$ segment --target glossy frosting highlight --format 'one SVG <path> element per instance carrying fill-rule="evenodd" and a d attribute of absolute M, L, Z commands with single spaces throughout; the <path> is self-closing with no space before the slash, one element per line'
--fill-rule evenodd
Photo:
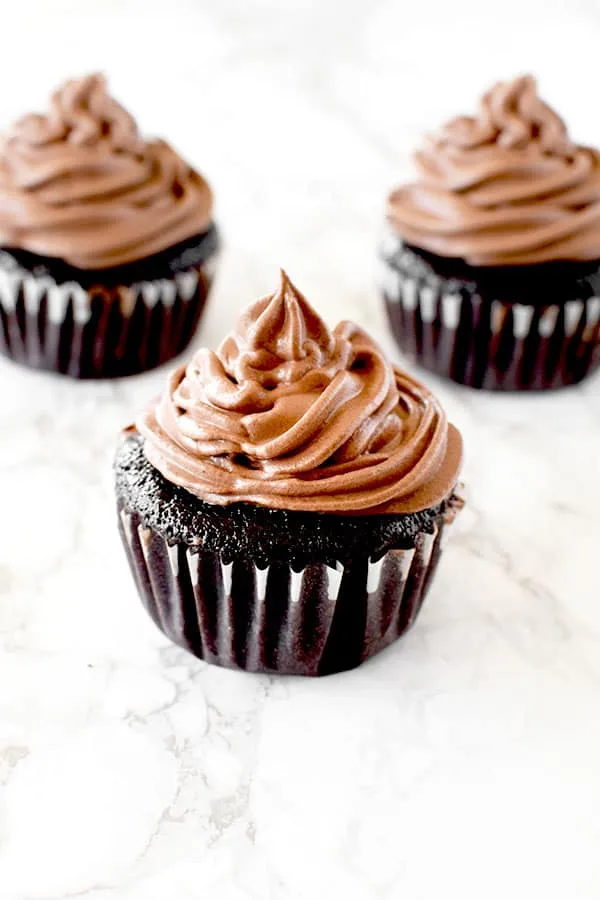
<path fill-rule="evenodd" d="M 133 119 L 107 92 L 103 76 L 96 74 L 67 82 L 52 95 L 47 115 L 31 114 L 18 121 L 3 140 L 0 152 L 0 245 L 23 249 L 45 256 L 59 258 L 81 269 L 101 269 L 135 261 L 163 250 L 206 230 L 211 220 L 212 194 L 204 179 L 190 168 L 164 140 L 143 140 Z"/>
<path fill-rule="evenodd" d="M 226 338 L 217 352 L 203 349 L 170 376 L 166 392 L 137 421 L 149 461 L 171 482 L 181 486 L 206 502 L 224 505 L 241 501 L 278 509 L 323 512 L 411 512 L 433 507 L 449 497 L 457 481 L 461 457 L 461 440 L 430 391 L 387 362 L 377 344 L 357 326 L 343 321 L 331 332 L 283 272 L 277 292 L 254 303 L 239 320 L 237 331 Z"/>
<path fill-rule="evenodd" d="M 388 217 L 391 224 L 408 243 L 442 256 L 463 258 L 473 265 L 520 265 L 562 260 L 580 261 L 600 259 L 600 154 L 596 150 L 573 144 L 560 117 L 538 97 L 535 80 L 528 75 L 507 83 L 498 83 L 483 97 L 477 117 L 458 117 L 450 122 L 415 155 L 420 180 L 395 190 L 389 198 Z"/>

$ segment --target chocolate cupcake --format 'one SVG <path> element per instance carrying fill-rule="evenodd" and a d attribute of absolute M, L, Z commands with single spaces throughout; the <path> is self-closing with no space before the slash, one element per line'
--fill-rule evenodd
<path fill-rule="evenodd" d="M 254 671 L 322 676 L 354 667 L 401 636 L 416 619 L 439 559 L 444 532 L 460 502 L 454 493 L 461 459 L 461 438 L 429 391 L 387 361 L 378 346 L 359 327 L 344 321 L 331 332 L 283 273 L 277 293 L 253 303 L 217 352 L 202 350 L 170 376 L 166 390 L 124 434 L 115 458 L 116 490 L 121 534 L 140 597 L 154 621 L 171 640 L 211 663 Z"/>
<path fill-rule="evenodd" d="M 581 381 L 600 362 L 600 153 L 572 142 L 560 117 L 537 97 L 535 80 L 528 76 L 494 86 L 483 98 L 478 116 L 453 119 L 415 155 L 421 180 L 393 191 L 388 202 L 389 234 L 383 246 L 383 290 L 391 326 L 402 350 L 432 371 L 472 387 L 511 390 L 555 388 Z"/>
<path fill-rule="evenodd" d="M 132 117 L 108 95 L 103 76 L 93 75 L 64 84 L 52 97 L 48 115 L 27 115 L 13 126 L 0 149 L 0 351 L 18 362 L 83 378 L 101 378 L 133 374 L 161 364 L 183 350 L 194 334 L 211 282 L 218 240 L 211 218 L 212 197 L 209 185 L 162 140 L 143 140 Z"/>

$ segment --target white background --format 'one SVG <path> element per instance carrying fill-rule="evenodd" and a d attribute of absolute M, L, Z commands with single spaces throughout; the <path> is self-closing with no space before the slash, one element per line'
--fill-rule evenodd
<path fill-rule="evenodd" d="M 79 384 L 2 364 L 0 374 L 0 900 L 198 900 L 207 896 L 222 900 L 435 900 L 458 897 L 462 900 L 597 900 L 600 896 L 600 484 L 600 377 L 551 397 L 482 396 L 427 377 L 465 436 L 467 500 L 420 621 L 404 640 L 356 672 L 319 681 L 256 677 L 209 668 L 167 644 L 142 612 L 119 546 L 114 519 L 110 462 L 118 431 L 163 383 L 164 370 L 117 384 Z M 600 144 L 599 82 L 600 6 L 595 0 L 484 3 L 461 0 L 262 2 L 99 2 L 10 0 L 1 14 L 0 125 L 43 104 L 50 89 L 63 78 L 102 68 L 116 96 L 131 109 L 146 132 L 164 135 L 213 182 L 226 249 L 198 342 L 215 346 L 244 305 L 274 288 L 280 264 L 332 324 L 346 316 L 369 328 L 399 360 L 387 333 L 375 284 L 375 252 L 386 190 L 406 176 L 419 135 L 455 113 L 471 111 L 478 95 L 493 81 L 533 70 L 545 97 L 565 115 L 578 141 Z"/>

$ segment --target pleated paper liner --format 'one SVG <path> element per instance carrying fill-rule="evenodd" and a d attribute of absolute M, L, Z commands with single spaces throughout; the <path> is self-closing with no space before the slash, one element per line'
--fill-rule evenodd
<path fill-rule="evenodd" d="M 214 238 L 210 254 L 203 260 L 165 277 L 114 285 L 84 287 L 74 280 L 58 283 L 50 276 L 31 273 L 19 266 L 9 254 L 0 254 L 0 352 L 18 362 L 37 368 L 58 372 L 78 378 L 107 378 L 135 374 L 163 364 L 184 350 L 194 335 L 211 285 L 217 250 Z"/>
<path fill-rule="evenodd" d="M 247 559 L 226 559 L 216 552 L 207 552 L 182 542 L 171 544 L 119 502 L 119 526 L 129 562 L 142 602 L 157 626 L 172 641 L 209 663 L 248 671 L 311 676 L 325 675 L 351 669 L 389 645 L 411 627 L 419 612 L 438 563 L 447 516 L 438 515 L 430 531 L 417 534 L 412 548 L 392 549 L 377 559 L 357 558 L 344 565 L 308 564 L 302 570 L 278 561 L 260 568 Z"/>
<path fill-rule="evenodd" d="M 557 388 L 580 382 L 600 365 L 600 297 L 592 294 L 592 287 L 581 280 L 573 282 L 571 296 L 544 299 L 534 304 L 515 302 L 497 296 L 492 299 L 477 292 L 472 284 L 441 278 L 434 280 L 420 277 L 413 266 L 407 265 L 401 242 L 393 238 L 383 247 L 381 285 L 391 328 L 401 350 L 429 370 L 467 386 L 495 390 L 539 390 Z M 589 296 L 576 296 L 584 290 Z"/>

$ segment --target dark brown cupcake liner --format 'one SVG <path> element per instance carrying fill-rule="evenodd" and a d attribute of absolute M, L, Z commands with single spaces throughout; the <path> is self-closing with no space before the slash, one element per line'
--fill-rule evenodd
<path fill-rule="evenodd" d="M 224 560 L 218 552 L 204 551 L 184 543 L 169 544 L 159 533 L 145 524 L 139 515 L 119 504 L 120 531 L 139 594 L 153 621 L 169 639 L 201 659 L 220 666 L 256 672 L 317 676 L 352 669 L 390 644 L 407 631 L 415 621 L 439 561 L 442 539 L 448 515 L 440 514 L 432 524 L 431 533 L 418 532 L 412 548 L 388 550 L 380 559 L 358 558 L 344 564 L 311 563 L 299 570 L 279 560 L 261 569 L 246 558 Z"/>
<path fill-rule="evenodd" d="M 75 281 L 58 283 L 48 275 L 37 275 L 17 266 L 8 254 L 4 254 L 0 264 L 0 352 L 19 363 L 80 378 L 106 378 L 135 374 L 165 363 L 185 349 L 195 332 L 211 285 L 216 255 L 168 277 L 125 284 L 84 287 Z"/>
<path fill-rule="evenodd" d="M 541 297 L 539 303 L 532 304 L 487 298 L 458 281 L 440 279 L 438 285 L 418 276 L 412 268 L 404 267 L 402 254 L 396 242 L 394 252 L 383 251 L 381 286 L 392 331 L 402 351 L 426 368 L 442 376 L 471 387 L 495 390 L 536 390 L 558 388 L 579 382 L 600 365 L 600 297 L 570 298 L 557 302 Z"/>

